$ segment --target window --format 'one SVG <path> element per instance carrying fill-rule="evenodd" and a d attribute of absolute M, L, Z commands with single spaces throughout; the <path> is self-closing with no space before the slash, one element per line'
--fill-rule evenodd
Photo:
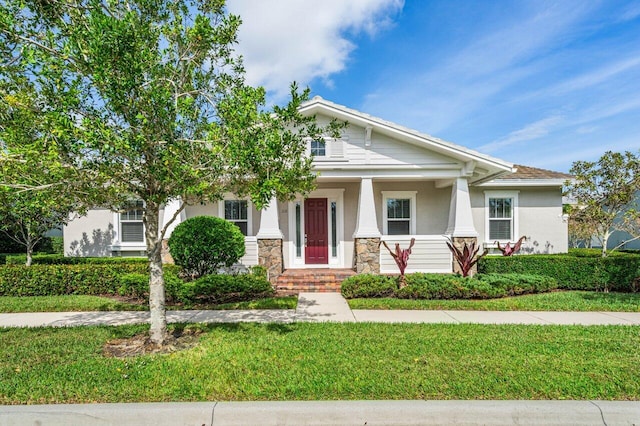
<path fill-rule="evenodd" d="M 144 242 L 143 210 L 143 202 L 139 200 L 137 201 L 133 201 L 123 208 L 127 210 L 121 213 L 120 214 L 120 238 L 121 242 Z"/>
<path fill-rule="evenodd" d="M 416 233 L 416 227 L 415 223 L 416 213 L 416 191 L 383 191 L 383 219 L 384 235 L 410 235 Z"/>
<path fill-rule="evenodd" d="M 495 241 L 513 241 L 517 233 L 517 220 L 518 192 L 494 191 L 485 191 L 485 197 L 487 222 L 486 241 L 492 243 Z"/>
<path fill-rule="evenodd" d="M 324 140 L 312 140 L 311 142 L 310 149 L 311 156 L 322 157 L 326 156 L 326 145 Z"/>
<path fill-rule="evenodd" d="M 248 236 L 248 202 L 245 200 L 224 200 L 224 218 L 229 221 L 234 223 L 241 231 L 243 235 Z"/>

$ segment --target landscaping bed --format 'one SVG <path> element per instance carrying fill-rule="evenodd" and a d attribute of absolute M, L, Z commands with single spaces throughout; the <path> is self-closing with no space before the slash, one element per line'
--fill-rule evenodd
<path fill-rule="evenodd" d="M 14 329 L 0 329 L 0 404 L 85 403 L 110 402 L 249 400 L 506 399 L 640 400 L 640 382 L 638 378 L 640 328 L 624 326 L 538 326 L 439 324 L 296 324 L 236 324 L 187 326 L 198 335 L 196 346 L 167 355 L 147 355 L 124 359 L 108 357 L 103 352 L 107 342 L 131 337 L 145 331 L 145 326 Z"/>
<path fill-rule="evenodd" d="M 640 312 L 640 293 L 597 292 L 587 291 L 552 291 L 547 293 L 533 294 L 484 300 L 471 300 L 467 299 L 449 300 L 419 300 L 388 298 L 363 298 L 349 299 L 348 302 L 351 309 L 414 310 L 470 310 L 493 311 L 545 311 L 618 312 Z"/>

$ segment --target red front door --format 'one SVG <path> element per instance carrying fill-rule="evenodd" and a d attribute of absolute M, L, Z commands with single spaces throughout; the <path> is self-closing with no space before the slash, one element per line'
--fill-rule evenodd
<path fill-rule="evenodd" d="M 328 237 L 327 214 L 327 198 L 310 198 L 305 200 L 304 207 L 304 215 L 306 242 L 305 247 L 305 264 L 328 264 Z"/>

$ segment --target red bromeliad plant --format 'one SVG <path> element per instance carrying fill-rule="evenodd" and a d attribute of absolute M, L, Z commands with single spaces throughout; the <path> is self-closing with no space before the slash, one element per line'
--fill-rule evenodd
<path fill-rule="evenodd" d="M 395 243 L 395 252 L 391 250 L 385 241 L 381 242 L 387 249 L 392 257 L 393 257 L 400 271 L 399 288 L 403 288 L 406 285 L 405 280 L 405 271 L 407 267 L 408 263 L 409 256 L 411 253 L 411 249 L 415 242 L 415 238 L 412 238 L 409 247 L 406 249 L 401 249 L 399 243 Z"/>
<path fill-rule="evenodd" d="M 503 256 L 511 256 L 520 250 L 522 244 L 525 239 L 526 241 L 526 236 L 522 236 L 511 248 L 509 241 L 504 247 L 501 247 L 499 242 L 497 240 L 496 242 L 498 249 L 502 252 Z"/>
<path fill-rule="evenodd" d="M 486 248 L 482 254 L 478 255 L 480 246 L 476 247 L 476 241 L 472 242 L 470 245 L 465 242 L 462 250 L 456 247 L 450 237 L 447 245 L 452 253 L 461 270 L 463 276 L 465 277 L 469 276 L 473 267 L 478 261 L 481 258 L 487 254 L 488 250 Z"/>

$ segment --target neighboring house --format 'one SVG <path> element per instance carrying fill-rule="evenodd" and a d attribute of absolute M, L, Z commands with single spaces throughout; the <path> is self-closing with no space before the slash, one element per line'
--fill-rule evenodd
<path fill-rule="evenodd" d="M 316 116 L 319 123 L 326 124 L 332 119 L 349 122 L 339 139 L 328 138 L 309 142 L 309 153 L 314 156 L 314 168 L 318 173 L 317 188 L 306 197 L 284 202 L 273 200 L 265 210 L 258 212 L 250 202 L 230 194 L 216 204 L 187 206 L 176 222 L 198 215 L 220 216 L 235 222 L 246 236 L 246 254 L 241 261 L 246 265 L 264 264 L 275 277 L 284 269 L 309 268 L 353 268 L 357 272 L 398 272 L 394 261 L 384 248 L 380 249 L 380 240 L 407 248 L 412 237 L 416 239 L 407 271 L 451 272 L 453 261 L 446 244 L 446 236 L 452 237 L 456 243 L 477 240 L 481 246 L 492 249 L 496 242 L 513 242 L 523 235 L 529 237 L 521 250 L 525 253 L 558 253 L 568 251 L 567 221 L 562 212 L 562 185 L 569 175 L 509 163 L 316 97 L 301 107 L 302 114 Z M 65 254 L 72 256 L 111 256 L 142 255 L 145 249 L 141 209 L 119 214 L 104 210 L 91 210 L 86 216 L 73 220 L 64 228 Z M 170 218 L 180 204 L 174 202 L 161 210 L 161 218 Z"/>

